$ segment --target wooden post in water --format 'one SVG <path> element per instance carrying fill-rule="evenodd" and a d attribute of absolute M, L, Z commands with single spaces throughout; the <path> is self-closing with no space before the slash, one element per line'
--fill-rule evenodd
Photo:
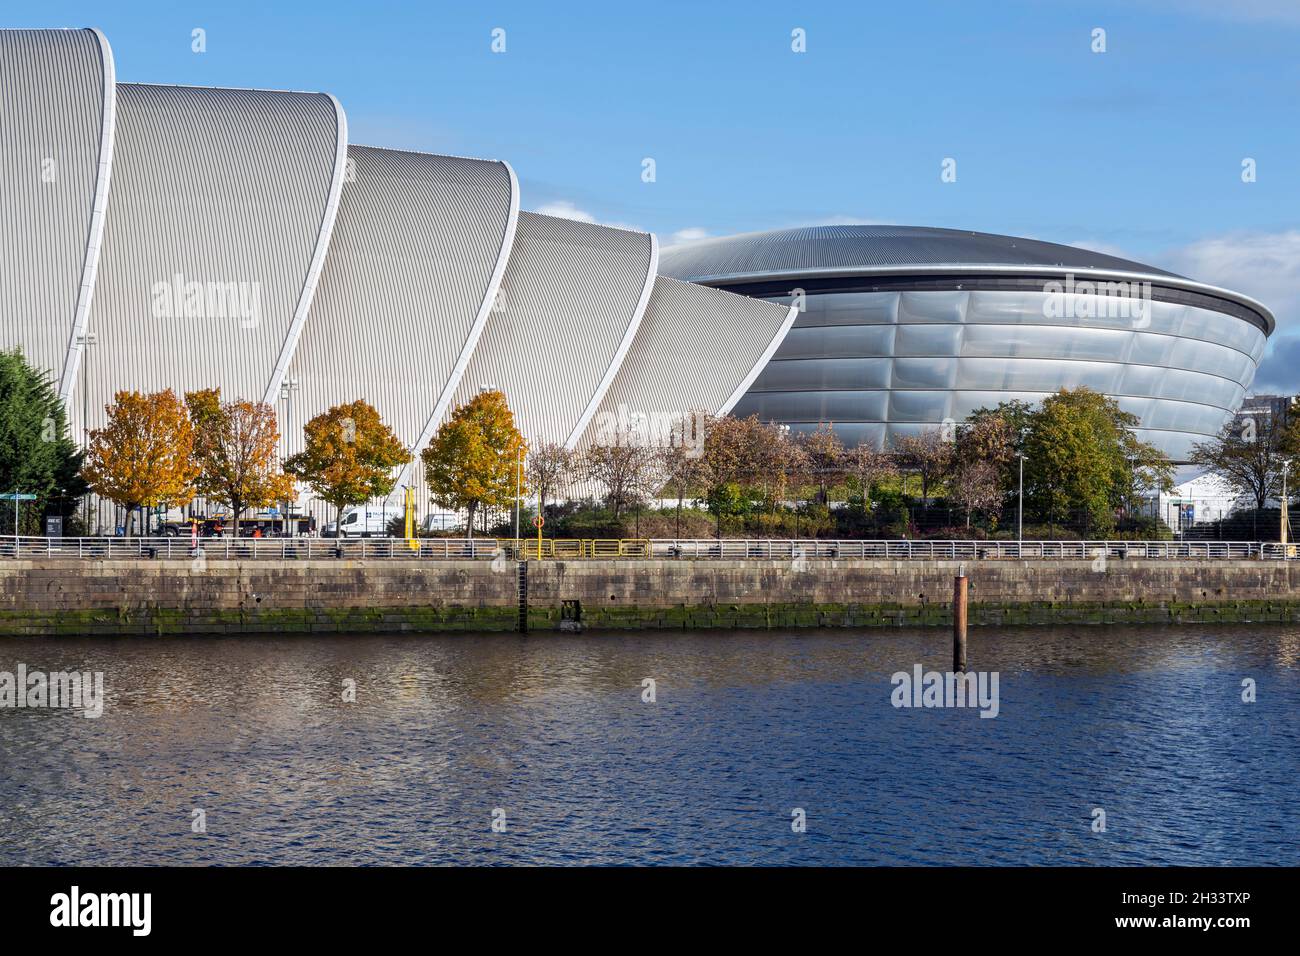
<path fill-rule="evenodd" d="M 953 672 L 965 673 L 967 662 L 967 617 L 968 579 L 963 573 L 954 578 L 953 601 Z"/>

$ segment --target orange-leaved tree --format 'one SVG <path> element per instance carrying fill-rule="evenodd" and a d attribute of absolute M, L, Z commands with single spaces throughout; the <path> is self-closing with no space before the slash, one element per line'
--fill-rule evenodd
<path fill-rule="evenodd" d="M 295 496 L 294 479 L 280 469 L 278 453 L 279 436 L 274 409 L 265 403 L 242 400 L 221 403 L 219 388 L 186 393 L 186 400 L 195 434 L 194 444 L 195 458 L 201 469 L 195 492 L 230 507 L 234 534 L 238 538 L 240 517 L 246 509 L 292 500 Z"/>
<path fill-rule="evenodd" d="M 160 392 L 145 394 L 134 391 L 120 391 L 115 394 L 113 405 L 107 407 L 108 422 L 103 428 L 92 430 L 82 476 L 95 492 L 127 509 L 126 534 L 131 532 L 131 512 L 138 507 L 153 508 L 167 503 L 182 506 L 194 497 L 194 483 L 200 471 L 193 459 L 194 434 L 186 407 L 170 388 Z"/>
<path fill-rule="evenodd" d="M 340 530 L 343 508 L 389 495 L 397 479 L 392 470 L 411 461 L 412 455 L 388 426 L 384 424 L 377 410 L 362 399 L 333 407 L 311 419 L 304 427 L 305 449 L 285 461 L 285 471 L 308 484 L 317 496 L 337 509 Z"/>
<path fill-rule="evenodd" d="M 441 507 L 467 511 L 467 533 L 472 539 L 475 514 L 480 507 L 506 507 L 515 500 L 519 458 L 527 453 L 527 447 L 514 422 L 514 417 L 502 391 L 482 391 L 469 402 L 456 408 L 421 455 L 425 467 L 426 479 L 435 502 Z M 520 493 L 527 493 L 527 487 L 519 487 Z"/>

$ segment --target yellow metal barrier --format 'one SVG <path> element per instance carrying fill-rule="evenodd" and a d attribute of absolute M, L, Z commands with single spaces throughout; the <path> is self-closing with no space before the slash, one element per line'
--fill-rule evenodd
<path fill-rule="evenodd" d="M 651 552 L 649 539 L 586 539 L 520 538 L 516 539 L 495 539 L 499 549 L 509 549 L 516 555 L 527 560 L 549 559 L 634 558 L 649 557 Z"/>
<path fill-rule="evenodd" d="M 554 558 L 581 558 L 585 556 L 584 542 L 580 539 L 551 539 L 551 552 Z"/>
<path fill-rule="evenodd" d="M 540 558 L 545 559 L 553 556 L 553 539 L 522 538 L 518 539 L 497 539 L 498 546 L 503 549 L 509 549 L 515 554 L 524 559 L 536 560 Z"/>
<path fill-rule="evenodd" d="M 611 557 L 619 557 L 621 552 L 621 543 L 619 539 L 587 539 L 587 555 L 592 558 Z"/>

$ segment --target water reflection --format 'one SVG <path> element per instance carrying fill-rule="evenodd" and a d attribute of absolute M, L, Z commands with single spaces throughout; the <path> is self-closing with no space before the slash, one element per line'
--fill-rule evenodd
<path fill-rule="evenodd" d="M 0 645 L 0 668 L 104 670 L 105 715 L 93 721 L 65 712 L 0 710 L 0 863 L 389 863 L 578 862 L 881 863 L 1297 863 L 1297 829 L 1288 801 L 1296 762 L 1299 631 L 1271 626 L 1221 628 L 1091 628 L 972 630 L 971 666 L 1001 672 L 1001 714 L 981 721 L 975 711 L 898 711 L 889 706 L 889 675 L 914 664 L 943 670 L 950 653 L 943 631 L 627 634 L 580 637 L 536 636 L 10 640 Z M 789 830 L 794 806 L 808 810 L 808 833 Z M 190 833 L 191 809 L 206 810 L 208 833 Z M 1107 810 L 1107 834 L 1088 828 L 1094 806 Z M 1240 680 L 1257 680 L 1258 702 L 1242 704 Z M 642 678 L 657 679 L 657 703 L 641 702 Z M 507 833 L 490 832 L 491 811 L 506 810 Z M 356 681 L 356 703 L 343 701 L 344 680 Z"/>

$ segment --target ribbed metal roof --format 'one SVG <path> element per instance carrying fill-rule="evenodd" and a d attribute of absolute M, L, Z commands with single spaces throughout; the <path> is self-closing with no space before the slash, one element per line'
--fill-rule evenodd
<path fill-rule="evenodd" d="M 797 309 L 661 276 L 656 280 L 633 344 L 578 444 L 583 447 L 600 440 L 601 431 L 608 431 L 610 422 L 627 419 L 628 415 L 684 415 L 698 410 L 721 415 L 731 410 L 775 352 L 798 315 Z"/>
<path fill-rule="evenodd" d="M 309 307 L 334 220 L 346 159 L 346 124 L 337 100 L 326 94 L 119 84 L 111 193 L 89 329 L 98 339 L 89 357 L 88 384 L 91 426 L 97 425 L 116 388 L 188 390 L 220 386 L 225 399 L 273 397 Z"/>
<path fill-rule="evenodd" d="M 511 248 L 517 199 L 515 178 L 506 163 L 350 145 L 349 171 L 322 276 L 291 367 L 290 380 L 297 385 L 289 431 L 292 451 L 301 447 L 301 424 L 334 405 L 365 398 L 407 446 L 417 446 L 462 355 L 472 349 L 495 288 L 494 280 Z"/>
<path fill-rule="evenodd" d="M 726 287 L 797 277 L 881 276 L 954 274 L 1002 276 L 1009 275 L 1062 276 L 1073 273 L 1083 277 L 1149 280 L 1155 285 L 1218 297 L 1257 313 L 1269 333 L 1276 323 L 1267 307 L 1246 296 L 1130 260 L 1085 249 L 1038 240 L 943 228 L 864 224 L 809 227 L 751 233 L 701 240 L 663 250 L 660 273 L 685 280 Z"/>
<path fill-rule="evenodd" d="M 514 413 L 516 425 L 529 443 L 568 443 L 583 420 L 593 413 L 639 326 L 655 273 L 658 246 L 651 235 L 522 211 L 510 258 L 485 329 L 456 392 L 455 405 L 470 401 L 483 385 L 502 390 Z"/>
<path fill-rule="evenodd" d="M 864 224 L 810 227 L 760 232 L 702 240 L 664 250 L 662 273 L 691 281 L 837 269 L 857 270 L 862 268 L 959 265 L 1042 266 L 1057 270 L 1100 271 L 1147 274 L 1156 277 L 1182 277 L 1132 261 L 1071 246 L 1036 240 L 977 232 L 927 227 Z"/>
<path fill-rule="evenodd" d="M 56 380 L 75 377 L 75 351 L 70 347 L 88 315 L 104 223 L 113 135 L 114 66 L 107 40 L 96 30 L 0 30 L 0 207 L 6 226 L 0 233 L 0 348 L 21 347 L 29 360 Z"/>

